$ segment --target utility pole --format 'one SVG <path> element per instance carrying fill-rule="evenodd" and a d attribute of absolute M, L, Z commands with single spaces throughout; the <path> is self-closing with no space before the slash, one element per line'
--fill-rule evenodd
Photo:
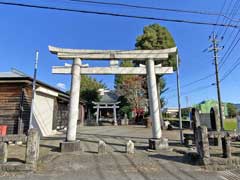
<path fill-rule="evenodd" d="M 189 96 L 184 97 L 186 98 L 186 108 L 190 107 L 189 106 Z"/>
<path fill-rule="evenodd" d="M 32 98 L 31 107 L 30 118 L 29 125 L 29 129 L 33 128 L 33 124 L 32 123 L 33 119 L 33 115 L 34 111 L 33 108 L 34 110 L 34 102 L 36 87 L 36 79 L 37 73 L 38 61 L 39 53 L 37 49 L 36 54 L 34 69 L 34 74 L 32 86 Z"/>
<path fill-rule="evenodd" d="M 219 50 L 223 49 L 223 47 L 219 47 L 217 36 L 214 31 L 211 37 L 210 35 L 210 39 L 212 43 L 212 48 L 209 49 L 212 51 L 213 51 L 214 57 L 213 55 L 215 67 L 216 83 L 217 89 L 218 103 L 220 118 L 221 128 L 222 132 L 224 130 L 223 119 L 222 104 L 221 100 L 220 85 L 219 77 L 218 66 L 218 54 Z"/>
<path fill-rule="evenodd" d="M 181 105 L 181 100 L 180 91 L 180 87 L 179 72 L 179 57 L 177 52 L 176 57 L 176 63 L 177 69 L 176 73 L 177 79 L 177 86 L 178 102 L 178 106 L 179 118 L 179 122 L 180 136 L 180 140 L 183 145 L 183 137 L 182 124 L 182 120 Z"/>

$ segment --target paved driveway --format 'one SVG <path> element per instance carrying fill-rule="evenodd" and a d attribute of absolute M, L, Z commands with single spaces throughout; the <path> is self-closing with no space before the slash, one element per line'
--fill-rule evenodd
<path fill-rule="evenodd" d="M 57 152 L 58 143 L 65 137 L 61 136 L 46 139 L 42 141 L 42 148 L 46 148 L 43 151 L 49 150 L 48 155 L 42 155 L 38 171 L 31 174 L 25 174 L 14 176 L 10 176 L 0 177 L 2 179 L 32 179 L 36 180 L 45 179 L 60 180 L 62 179 L 83 180 L 150 180 L 156 179 L 157 180 L 210 180 L 233 179 L 234 172 L 208 172 L 197 166 L 189 165 L 189 162 L 180 154 L 170 151 L 163 151 L 155 152 L 147 151 L 148 139 L 151 135 L 151 130 L 140 126 L 120 127 L 105 126 L 107 127 L 83 127 L 78 129 L 78 137 L 85 152 L 64 154 Z M 130 139 L 135 142 L 136 151 L 134 155 L 128 155 L 124 152 L 125 148 L 125 143 Z M 104 155 L 97 155 L 97 146 L 100 139 L 106 142 L 108 146 L 108 153 Z M 165 132 L 165 136 L 168 136 L 172 144 L 176 143 L 177 137 L 172 130 L 171 132 Z M 226 174 L 232 173 L 231 179 Z"/>

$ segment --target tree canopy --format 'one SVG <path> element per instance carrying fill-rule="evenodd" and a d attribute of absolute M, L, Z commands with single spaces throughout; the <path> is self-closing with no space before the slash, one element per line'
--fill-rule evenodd
<path fill-rule="evenodd" d="M 227 106 L 228 116 L 232 118 L 232 117 L 236 117 L 237 113 L 237 109 L 235 105 L 231 103 L 227 103 Z"/>
<path fill-rule="evenodd" d="M 164 49 L 169 48 L 176 47 L 175 41 L 170 33 L 167 29 L 168 28 L 163 27 L 158 24 L 154 24 L 144 27 L 143 34 L 137 37 L 135 47 L 140 50 L 151 50 Z M 175 54 L 171 54 L 173 55 L 170 55 L 168 60 L 167 61 L 163 61 L 162 63 L 163 67 L 164 65 L 169 66 L 173 66 L 174 69 L 176 69 L 176 59 Z"/>
<path fill-rule="evenodd" d="M 82 75 L 81 78 L 81 86 L 80 90 L 81 92 L 91 89 L 97 90 L 101 88 L 106 88 L 106 86 L 103 82 L 102 84 L 102 81 L 98 81 L 94 78 L 90 77 L 92 76 Z"/>
<path fill-rule="evenodd" d="M 96 79 L 86 75 L 82 75 L 81 78 L 81 82 L 80 95 L 81 99 L 85 101 L 86 103 L 87 109 L 91 111 L 93 110 L 92 107 L 92 101 L 98 101 L 99 99 L 99 93 L 96 91 L 101 88 L 106 88 L 106 85 L 101 82 L 97 81 Z"/>
<path fill-rule="evenodd" d="M 158 24 L 153 24 L 148 26 L 144 27 L 143 34 L 137 37 L 135 45 L 136 49 L 144 50 L 165 49 L 169 48 L 176 47 L 175 41 L 170 33 L 166 28 L 161 26 Z M 161 62 L 163 66 L 172 66 L 175 71 L 176 69 L 176 54 L 170 54 L 168 60 L 165 60 Z M 159 96 L 164 93 L 167 89 L 166 86 L 166 82 L 161 75 L 157 76 L 158 86 Z M 161 97 L 160 102 L 162 108 L 165 104 L 165 101 L 163 97 Z"/>
<path fill-rule="evenodd" d="M 146 105 L 146 91 L 145 93 L 146 88 L 142 88 L 144 87 L 143 83 L 145 82 L 143 77 L 135 75 L 116 75 L 115 78 L 115 87 L 117 92 L 120 97 L 119 96 L 119 101 L 121 101 L 120 105 L 120 112 L 123 114 L 129 114 L 133 109 L 137 110 L 138 109 L 143 109 Z M 133 65 L 132 61 L 126 60 L 125 60 L 120 63 L 121 67 L 133 67 Z"/>
<path fill-rule="evenodd" d="M 128 111 L 132 109 L 142 108 L 142 107 L 146 101 L 147 95 L 147 87 L 146 78 L 142 76 L 138 75 L 115 75 L 115 87 L 117 91 L 121 96 L 121 98 L 125 98 L 126 105 L 123 105 L 122 108 L 124 112 Z M 173 38 L 167 29 L 163 27 L 158 24 L 154 24 L 144 27 L 143 34 L 138 36 L 136 39 L 136 43 L 135 45 L 136 49 L 143 50 L 151 50 L 171 48 L 176 46 Z M 157 76 L 159 96 L 167 90 L 165 81 L 162 76 Z M 173 66 L 174 69 L 176 69 L 176 57 L 173 53 L 168 59 L 161 62 L 163 66 Z M 144 63 L 146 62 L 134 61 L 129 61 L 125 60 L 121 62 L 121 67 L 131 67 L 139 65 L 139 63 Z M 166 104 L 162 97 L 160 101 L 162 107 Z"/>

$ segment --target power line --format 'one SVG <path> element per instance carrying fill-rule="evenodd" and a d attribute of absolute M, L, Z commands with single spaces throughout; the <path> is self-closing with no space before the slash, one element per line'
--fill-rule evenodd
<path fill-rule="evenodd" d="M 221 17 L 221 16 L 225 18 L 230 19 L 233 21 L 240 21 L 240 20 L 236 19 L 233 19 L 226 15 L 222 13 L 211 12 L 207 11 L 200 11 L 186 10 L 178 9 L 168 8 L 164 8 L 148 6 L 144 6 L 129 4 L 122 3 L 106 2 L 100 1 L 82 0 L 67 0 L 69 1 L 81 3 L 98 4 L 103 5 L 114 6 L 127 7 L 139 9 L 155 10 L 160 11 L 166 11 L 170 12 L 183 13 L 196 14 L 203 15 L 216 16 Z M 225 4 L 226 2 L 226 0 L 225 0 Z"/>
<path fill-rule="evenodd" d="M 226 13 L 230 12 L 230 16 L 231 14 L 231 13 L 230 9 L 232 5 L 232 4 L 234 1 L 233 0 L 231 1 L 230 2 L 226 8 Z M 218 28 L 218 30 L 216 34 L 222 34 L 222 29 Z M 225 18 L 223 18 L 222 23 L 225 23 L 227 19 Z"/>
<path fill-rule="evenodd" d="M 107 16 L 122 17 L 128 18 L 141 19 L 158 21 L 162 21 L 180 23 L 184 23 L 202 25 L 209 25 L 225 27 L 240 28 L 240 26 L 235 25 L 231 24 L 232 25 L 226 24 L 217 23 L 198 21 L 185 20 L 177 19 L 157 18 L 155 17 L 133 15 L 123 14 L 114 13 L 98 11 L 92 11 L 76 9 L 64 8 L 47 6 L 37 5 L 25 4 L 21 3 L 5 2 L 1 2 L 0 0 L 0 5 L 4 5 L 15 6 L 32 8 L 43 9 L 54 10 L 70 12 L 75 12 L 87 14 L 103 15 Z"/>
<path fill-rule="evenodd" d="M 233 7 L 231 18 L 233 19 L 235 17 L 239 10 L 240 5 L 240 1 L 237 0 L 234 5 L 234 9 Z M 226 33 L 228 30 L 228 28 L 225 28 L 225 30 L 222 36 L 224 37 Z M 231 24 L 232 22 L 232 20 L 230 19 L 228 24 Z"/>
<path fill-rule="evenodd" d="M 240 64 L 240 56 L 239 59 L 238 57 L 230 70 L 224 74 L 220 81 L 221 82 L 225 80 Z"/>
<path fill-rule="evenodd" d="M 209 84 L 211 85 L 206 85 L 198 87 L 192 90 L 185 92 L 184 92 L 181 94 L 182 96 L 191 94 L 197 92 L 207 89 L 213 86 L 215 84 Z M 167 97 L 164 98 L 171 99 L 177 97 L 177 95 L 174 95 L 170 97 L 169 96 Z"/>
<path fill-rule="evenodd" d="M 231 44 L 227 51 L 225 53 L 222 59 L 222 62 L 220 63 L 219 70 L 221 70 L 223 66 L 227 61 L 229 57 L 237 45 L 240 41 L 240 37 L 236 42 L 235 41 L 236 39 L 239 34 L 240 34 L 240 30 L 239 30 Z M 234 45 L 234 41 L 235 43 Z"/>
<path fill-rule="evenodd" d="M 223 56 L 222 61 L 220 64 L 219 70 L 220 68 L 221 70 L 223 66 L 228 60 L 228 59 L 233 51 L 237 45 L 239 43 L 240 39 L 237 40 L 237 42 L 235 42 L 240 32 L 240 30 L 238 30 L 229 47 L 226 52 L 225 52 Z M 229 41 L 234 33 L 234 30 L 232 30 L 229 37 L 225 43 L 224 46 L 226 46 L 226 45 Z M 237 10 L 235 14 L 235 16 L 238 11 L 239 6 L 240 8 L 240 3 L 238 3 L 238 7 L 236 8 Z M 228 29 L 229 28 L 226 28 L 224 33 L 223 36 L 225 35 Z M 240 23 L 236 24 L 239 25 L 239 24 Z"/>
<path fill-rule="evenodd" d="M 227 0 L 224 0 L 224 2 L 220 10 L 220 13 L 219 14 L 222 14 L 224 8 L 226 4 Z M 216 22 L 217 23 L 218 23 L 221 16 L 219 15 L 218 16 Z M 215 27 L 214 25 L 213 32 L 215 31 Z"/>
<path fill-rule="evenodd" d="M 181 87 L 181 88 L 185 88 L 197 83 L 204 80 L 214 76 L 215 75 L 213 72 L 212 74 L 208 74 L 208 75 L 201 78 L 193 81 L 182 86 Z M 165 92 L 171 92 L 177 90 L 176 87 L 175 89 L 171 89 L 168 91 Z"/>
<path fill-rule="evenodd" d="M 187 92 L 185 92 L 181 95 L 185 95 L 190 94 L 204 90 L 209 88 L 213 86 L 213 84 L 209 84 L 211 85 L 201 86 L 199 87 Z"/>
<path fill-rule="evenodd" d="M 231 33 L 230 34 L 229 36 L 228 34 L 228 38 L 224 37 L 224 39 L 227 39 L 225 43 L 224 44 L 224 48 L 226 46 L 232 37 L 236 29 L 232 29 Z M 239 25 L 240 23 L 236 24 Z"/>

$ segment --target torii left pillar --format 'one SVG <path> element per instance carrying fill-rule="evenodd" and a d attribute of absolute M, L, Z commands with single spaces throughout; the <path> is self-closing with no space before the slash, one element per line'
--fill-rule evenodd
<path fill-rule="evenodd" d="M 80 145 L 80 141 L 76 139 L 77 124 L 79 112 L 79 102 L 80 94 L 81 70 L 81 59 L 79 58 L 73 59 L 72 72 L 71 86 L 70 97 L 69 111 L 68 122 L 67 133 L 66 140 L 65 142 L 61 142 L 60 145 L 61 152 L 69 152 L 80 151 L 81 149 Z"/>

